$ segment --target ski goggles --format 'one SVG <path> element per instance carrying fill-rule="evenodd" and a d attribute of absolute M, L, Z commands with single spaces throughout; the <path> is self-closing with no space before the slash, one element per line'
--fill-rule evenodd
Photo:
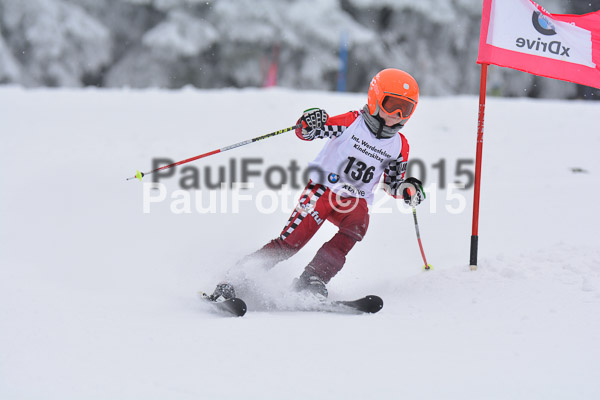
<path fill-rule="evenodd" d="M 392 115 L 399 112 L 402 118 L 405 119 L 411 116 L 416 106 L 416 102 L 410 98 L 393 94 L 386 93 L 381 104 L 381 109 L 388 114 Z"/>

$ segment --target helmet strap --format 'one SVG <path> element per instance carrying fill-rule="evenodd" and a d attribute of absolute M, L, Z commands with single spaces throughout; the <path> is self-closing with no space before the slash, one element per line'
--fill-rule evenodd
<path fill-rule="evenodd" d="M 382 133 L 385 126 L 385 122 L 379 115 L 375 115 L 374 118 L 378 121 L 379 125 L 379 127 L 377 130 L 377 132 L 373 132 L 378 139 L 382 139 Z"/>

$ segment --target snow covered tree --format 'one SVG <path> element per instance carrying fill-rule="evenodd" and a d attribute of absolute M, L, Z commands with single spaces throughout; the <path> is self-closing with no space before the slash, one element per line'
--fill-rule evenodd
<path fill-rule="evenodd" d="M 3 34 L 13 55 L 22 67 L 23 83 L 33 85 L 58 86 L 80 86 L 87 74 L 96 74 L 111 60 L 111 39 L 109 31 L 98 21 L 90 17 L 79 7 L 61 0 L 33 0 L 23 1 L 1 0 L 1 21 L 3 28 Z"/>
<path fill-rule="evenodd" d="M 1 34 L 2 30 L 0 25 L 0 83 L 21 82 L 21 77 L 20 66 L 12 54 L 9 48 L 6 44 L 2 35 Z"/>
<path fill-rule="evenodd" d="M 277 84 L 288 88 L 335 90 L 340 63 L 338 54 L 342 37 L 347 38 L 348 50 L 347 91 L 364 92 L 372 76 L 382 68 L 395 67 L 409 71 L 418 79 L 423 93 L 428 95 L 475 94 L 478 90 L 480 69 L 476 63 L 481 15 L 481 0 L 114 0 L 0 0 L 0 82 L 14 82 L 32 86 L 79 86 L 84 85 L 176 88 L 188 85 L 205 88 L 263 86 L 272 58 L 277 58 Z M 508 96 L 556 97 L 574 97 L 578 93 L 575 85 L 500 68 L 490 68 L 489 86 L 495 93 Z M 589 12 L 598 10 L 598 0 L 544 0 L 543 5 L 552 13 Z"/>

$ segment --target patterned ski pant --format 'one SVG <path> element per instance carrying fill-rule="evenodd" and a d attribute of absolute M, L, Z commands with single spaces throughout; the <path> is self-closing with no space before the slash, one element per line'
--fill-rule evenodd
<path fill-rule="evenodd" d="M 314 235 L 327 219 L 339 228 L 338 232 L 327 242 L 321 247 L 306 268 L 311 273 L 318 276 L 326 283 L 341 270 L 346 260 L 346 256 L 356 242 L 362 240 L 368 228 L 369 216 L 366 200 L 352 197 L 339 197 L 325 186 L 309 182 L 302 194 L 296 207 L 279 237 L 271 241 L 262 248 L 248 257 L 260 259 L 262 264 L 269 268 L 297 253 Z"/>

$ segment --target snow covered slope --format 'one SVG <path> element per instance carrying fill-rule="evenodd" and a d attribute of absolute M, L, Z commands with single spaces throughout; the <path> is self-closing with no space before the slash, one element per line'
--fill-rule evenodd
<path fill-rule="evenodd" d="M 363 106 L 365 95 L 279 90 L 162 91 L 32 90 L 0 88 L 0 398 L 5 399 L 324 399 L 567 399 L 597 399 L 600 395 L 600 253 L 597 204 L 599 170 L 598 103 L 488 99 L 480 221 L 480 269 L 468 271 L 472 190 L 448 189 L 453 181 L 467 182 L 468 173 L 456 174 L 474 159 L 477 101 L 474 97 L 424 98 L 404 131 L 411 145 L 411 158 L 422 160 L 429 197 L 418 209 L 423 246 L 434 271 L 423 272 L 410 211 L 379 195 L 366 239 L 350 252 L 346 267 L 329 285 L 332 298 L 346 299 L 373 293 L 382 296 L 386 304 L 380 313 L 361 317 L 258 309 L 239 319 L 223 318 L 206 311 L 195 297 L 196 290 L 211 290 L 233 263 L 277 235 L 287 219 L 290 210 L 261 213 L 256 206 L 257 195 L 266 191 L 265 173 L 271 166 L 288 168 L 292 159 L 303 169 L 324 143 L 305 143 L 288 133 L 192 163 L 202 176 L 209 166 L 215 177 L 220 166 L 230 173 L 229 164 L 260 157 L 251 167 L 262 175 L 251 177 L 254 188 L 242 192 L 253 199 L 241 203 L 239 212 L 199 213 L 192 204 L 187 214 L 180 185 L 184 170 L 163 181 L 168 199 L 143 207 L 144 186 L 139 181 L 124 181 L 138 169 L 148 172 L 153 158 L 166 157 L 179 160 L 293 125 L 302 109 L 317 105 L 335 114 Z M 326 225 L 305 249 L 270 272 L 255 277 L 267 294 L 283 293 L 320 246 L 336 230 Z M 193 199 L 210 195 L 201 178 L 200 192 L 185 191 Z M 290 189 L 289 208 L 301 190 Z M 423 176 L 417 165 L 410 172 Z"/>

